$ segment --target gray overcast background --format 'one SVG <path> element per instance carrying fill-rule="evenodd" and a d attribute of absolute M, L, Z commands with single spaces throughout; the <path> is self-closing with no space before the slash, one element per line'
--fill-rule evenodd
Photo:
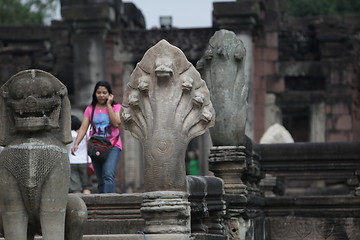
<path fill-rule="evenodd" d="M 172 26 L 179 28 L 195 28 L 212 27 L 212 16 L 213 2 L 233 2 L 236 0 L 166 0 L 123 0 L 123 2 L 131 2 L 135 4 L 142 12 L 145 18 L 146 24 L 146 28 L 150 29 L 153 27 L 160 27 L 159 20 L 160 16 L 172 16 Z M 53 17 L 46 21 L 48 25 L 52 19 L 60 19 L 60 0 Z"/>
<path fill-rule="evenodd" d="M 172 27 L 183 28 L 210 27 L 212 26 L 212 6 L 213 2 L 232 2 L 235 0 L 215 0 L 217 1 L 209 0 L 131 0 L 133 1 L 128 0 L 124 1 L 125 2 L 131 2 L 135 4 L 142 12 L 145 18 L 146 24 L 147 29 L 160 26 L 159 21 L 159 16 L 172 16 Z"/>

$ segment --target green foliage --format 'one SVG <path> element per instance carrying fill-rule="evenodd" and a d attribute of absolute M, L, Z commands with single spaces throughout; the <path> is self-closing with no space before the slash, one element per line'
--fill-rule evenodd
<path fill-rule="evenodd" d="M 51 17 L 51 15 L 56 8 L 57 0 L 0 0 L 0 25 L 41 25 L 45 24 L 46 19 Z"/>
<path fill-rule="evenodd" d="M 338 15 L 353 14 L 360 13 L 360 0 L 287 0 L 287 5 L 290 15 L 302 17 L 306 16 L 329 15 Z"/>

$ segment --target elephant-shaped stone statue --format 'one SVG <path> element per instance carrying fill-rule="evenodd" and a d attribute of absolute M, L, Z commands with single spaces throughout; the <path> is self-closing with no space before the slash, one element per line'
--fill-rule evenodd
<path fill-rule="evenodd" d="M 72 141 L 70 128 L 71 110 L 66 88 L 55 76 L 40 70 L 32 69 L 19 72 L 8 80 L 0 89 L 0 145 L 5 147 L 0 154 L 0 232 L 4 234 L 6 240 L 25 240 L 33 239 L 36 234 L 42 235 L 42 240 L 82 239 L 82 235 L 84 224 L 87 218 L 87 211 L 86 206 L 80 197 L 73 195 L 68 195 L 70 167 L 66 145 Z"/>

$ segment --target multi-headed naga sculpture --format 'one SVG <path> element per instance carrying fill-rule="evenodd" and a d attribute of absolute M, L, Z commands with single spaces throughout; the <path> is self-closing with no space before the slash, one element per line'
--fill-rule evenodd
<path fill-rule="evenodd" d="M 200 72 L 203 79 L 205 79 L 210 91 L 215 110 L 218 116 L 215 127 L 210 130 L 212 138 L 212 142 L 214 146 L 238 146 L 244 144 L 245 132 L 245 126 L 247 114 L 247 103 L 248 89 L 245 80 L 244 68 L 245 62 L 246 51 L 242 42 L 233 32 L 226 30 L 221 30 L 216 32 L 210 40 L 203 57 L 197 62 L 197 68 Z"/>
<path fill-rule="evenodd" d="M 255 164 L 252 159 L 252 150 L 246 147 L 245 129 L 247 106 L 247 84 L 245 80 L 244 69 L 246 52 L 243 43 L 233 32 L 226 30 L 219 30 L 212 37 L 202 59 L 197 62 L 197 69 L 201 72 L 201 76 L 206 80 L 212 95 L 213 104 L 217 114 L 216 124 L 214 128 L 210 130 L 213 146 L 210 150 L 209 163 L 209 170 L 213 172 L 215 176 L 220 177 L 224 182 L 224 189 L 226 194 L 228 194 L 227 203 L 227 214 L 225 218 L 225 231 L 230 239 L 245 239 L 245 235 L 251 225 L 249 220 L 242 218 L 242 214 L 246 211 L 243 201 L 239 201 L 239 199 L 249 199 L 247 195 L 248 191 L 256 192 L 250 187 L 246 185 L 242 182 L 243 174 L 249 166 L 255 168 Z M 249 175 L 246 179 L 250 179 Z"/>
<path fill-rule="evenodd" d="M 82 224 L 87 218 L 86 206 L 80 198 L 75 196 L 68 197 L 69 177 L 70 169 L 66 144 L 72 141 L 70 133 L 70 104 L 67 94 L 67 89 L 58 79 L 46 72 L 39 70 L 25 70 L 11 77 L 0 89 L 0 145 L 5 147 L 0 154 L 0 230 L 7 240 L 25 240 L 34 239 L 34 234 L 41 234 L 44 239 L 63 240 L 65 233 L 65 213 L 69 223 L 67 227 L 66 239 L 82 239 Z"/>
<path fill-rule="evenodd" d="M 131 76 L 124 97 L 121 118 L 125 128 L 141 141 L 144 149 L 145 167 L 145 191 L 186 191 L 185 151 L 190 140 L 197 136 L 202 134 L 210 127 L 214 125 L 215 113 L 211 103 L 207 86 L 191 63 L 186 58 L 181 50 L 171 45 L 166 40 L 162 40 L 146 52 L 143 58 L 137 65 Z"/>

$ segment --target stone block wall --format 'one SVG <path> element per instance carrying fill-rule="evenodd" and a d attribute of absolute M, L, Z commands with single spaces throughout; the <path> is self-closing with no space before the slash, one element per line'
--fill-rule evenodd
<path fill-rule="evenodd" d="M 39 68 L 43 70 L 50 71 L 53 69 L 54 63 L 54 58 L 51 49 L 51 28 L 47 27 L 8 27 L 2 26 L 0 29 L 0 68 L 1 84 L 5 83 L 11 76 L 22 70 L 33 68 Z"/>
<path fill-rule="evenodd" d="M 359 90 L 358 86 L 359 78 L 358 71 L 359 61 L 359 40 L 355 37 L 360 33 L 357 24 L 359 17 L 350 16 L 341 18 L 329 17 L 319 17 L 303 19 L 295 18 L 289 18 L 289 22 L 280 29 L 279 54 L 280 77 L 285 79 L 285 88 L 279 95 L 278 103 L 286 116 L 286 111 L 305 111 L 304 116 L 310 118 L 310 124 L 303 127 L 303 131 L 311 133 L 300 140 L 305 141 L 345 142 L 359 140 L 359 118 L 356 113 L 358 108 Z M 299 141 L 291 126 L 284 124 L 294 136 L 295 141 Z M 319 105 L 324 104 L 324 110 L 314 110 L 315 105 Z M 326 119 L 321 123 L 317 120 L 322 118 Z"/>
<path fill-rule="evenodd" d="M 75 66 L 73 65 L 72 32 L 71 24 L 63 21 L 53 21 L 52 27 L 0 27 L 0 69 L 1 83 L 3 83 L 13 75 L 22 70 L 33 68 L 44 70 L 49 72 L 61 80 L 67 87 L 72 101 L 76 101 L 73 97 L 74 90 L 73 70 Z M 106 47 L 107 63 L 106 80 L 110 82 L 116 95 L 116 101 L 121 102 L 122 96 L 122 62 L 118 60 L 114 59 L 114 49 L 118 44 L 119 32 L 115 32 L 108 35 Z"/>

